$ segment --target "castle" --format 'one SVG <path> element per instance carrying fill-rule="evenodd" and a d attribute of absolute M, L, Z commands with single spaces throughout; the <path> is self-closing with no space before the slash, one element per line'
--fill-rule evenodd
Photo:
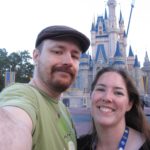
<path fill-rule="evenodd" d="M 90 107 L 90 87 L 94 77 L 95 77 L 97 71 L 102 68 L 107 66 L 111 66 L 120 67 L 126 69 L 133 79 L 139 91 L 141 96 L 146 95 L 150 95 L 150 60 L 146 51 L 143 67 L 140 67 L 140 64 L 138 60 L 138 56 L 134 54 L 131 46 L 127 47 L 127 34 L 125 29 L 123 16 L 121 10 L 118 22 L 116 16 L 116 4 L 117 6 L 116 0 L 107 0 L 108 9 L 108 14 L 106 7 L 105 9 L 104 16 L 98 16 L 96 21 L 93 21 L 91 28 L 91 48 L 92 53 L 90 54 L 85 53 L 81 55 L 81 57 L 77 79 L 70 89 L 63 94 L 62 99 L 66 106 L 75 107 Z"/>

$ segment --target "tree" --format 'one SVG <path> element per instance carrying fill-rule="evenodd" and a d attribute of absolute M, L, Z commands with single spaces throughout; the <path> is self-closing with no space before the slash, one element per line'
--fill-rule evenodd
<path fill-rule="evenodd" d="M 30 81 L 31 78 L 33 73 L 33 69 L 34 67 L 31 61 L 32 58 L 27 50 L 16 52 L 12 52 L 9 56 L 6 50 L 7 49 L 0 49 L 0 91 L 4 88 L 5 84 L 5 74 L 6 70 L 10 71 L 14 71 L 16 74 L 16 82 L 26 83 Z"/>
<path fill-rule="evenodd" d="M 29 82 L 31 77 L 32 77 L 33 71 L 33 64 L 30 63 L 30 62 L 32 58 L 27 50 L 23 50 L 25 51 L 20 51 L 17 53 L 14 52 L 12 53 L 8 56 L 9 60 L 9 63 L 11 67 L 11 71 L 15 71 L 16 73 L 16 82 L 26 83 Z"/>
<path fill-rule="evenodd" d="M 8 63 L 8 59 L 7 54 L 8 54 L 6 50 L 7 49 L 2 48 L 4 49 L 0 49 L 0 91 L 3 89 L 5 82 L 4 78 L 5 80 L 5 72 L 9 62 Z"/>

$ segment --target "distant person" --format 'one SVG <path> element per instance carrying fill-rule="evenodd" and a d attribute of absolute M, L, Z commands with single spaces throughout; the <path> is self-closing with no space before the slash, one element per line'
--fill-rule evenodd
<path fill-rule="evenodd" d="M 91 113 L 93 120 L 93 129 L 91 134 L 83 136 L 78 139 L 78 150 L 150 150 L 150 127 L 144 113 L 142 108 L 141 103 L 138 92 L 132 81 L 124 70 L 107 67 L 99 71 L 98 72 L 92 84 L 91 91 Z"/>
<path fill-rule="evenodd" d="M 33 77 L 29 84 L 25 84 L 17 83 L 3 90 L 0 96 L 0 150 L 68 150 L 77 150 L 76 136 L 75 132 L 70 115 L 63 103 L 59 100 L 61 93 L 65 91 L 74 81 L 76 77 L 79 65 L 80 54 L 86 52 L 90 44 L 89 39 L 85 35 L 78 31 L 72 28 L 65 26 L 57 25 L 55 26 L 51 26 L 44 29 L 38 34 L 35 46 L 35 50 L 33 52 L 33 60 L 35 65 Z"/>

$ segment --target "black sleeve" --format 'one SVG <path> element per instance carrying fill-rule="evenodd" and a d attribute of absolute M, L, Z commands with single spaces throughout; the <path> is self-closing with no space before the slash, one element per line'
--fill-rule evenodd
<path fill-rule="evenodd" d="M 139 150 L 150 150 L 150 141 L 148 139 L 142 146 Z"/>
<path fill-rule="evenodd" d="M 92 150 L 91 146 L 92 144 L 92 139 L 91 135 L 84 135 L 86 136 L 82 136 L 77 139 L 77 150 Z"/>

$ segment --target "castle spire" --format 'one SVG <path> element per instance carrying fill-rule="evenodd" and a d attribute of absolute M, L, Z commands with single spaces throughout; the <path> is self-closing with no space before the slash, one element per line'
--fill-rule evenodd
<path fill-rule="evenodd" d="M 114 57 L 122 57 L 122 55 L 120 51 L 120 48 L 118 40 L 117 42 L 116 51 Z"/>
<path fill-rule="evenodd" d="M 137 68 L 135 67 L 140 67 L 140 66 L 137 55 L 135 55 L 134 67 Z"/>
<path fill-rule="evenodd" d="M 147 69 L 150 70 L 150 61 L 148 55 L 147 51 L 146 50 L 145 57 L 143 65 L 144 70 L 148 70 Z M 149 69 L 148 69 L 148 68 L 149 68 Z"/>
<path fill-rule="evenodd" d="M 108 54 L 109 57 L 112 58 L 113 58 L 116 50 L 116 45 L 118 38 L 118 30 L 117 26 L 116 11 L 116 4 L 117 6 L 116 0 L 108 0 L 107 4 L 109 9 L 109 18 L 108 16 L 109 20 L 109 24 L 108 22 L 109 26 L 109 35 L 108 33 L 109 39 Z"/>
<path fill-rule="evenodd" d="M 123 20 L 121 9 L 120 12 L 119 24 L 124 24 L 124 18 Z"/>
<path fill-rule="evenodd" d="M 129 53 L 128 57 L 133 57 L 134 56 L 131 46 L 129 48 Z"/>
<path fill-rule="evenodd" d="M 147 51 L 146 50 L 145 58 L 145 62 L 150 62 L 149 59 Z"/>
<path fill-rule="evenodd" d="M 115 13 L 116 9 L 115 11 L 116 5 L 117 5 L 116 0 L 108 0 L 107 4 L 109 8 L 109 19 L 111 20 L 110 25 L 111 28 L 116 28 L 117 27 L 116 22 L 116 11 Z"/>
<path fill-rule="evenodd" d="M 93 21 L 91 28 L 91 31 L 95 31 L 95 25 Z"/>
<path fill-rule="evenodd" d="M 105 9 L 105 20 L 107 20 L 108 19 L 106 7 Z"/>

